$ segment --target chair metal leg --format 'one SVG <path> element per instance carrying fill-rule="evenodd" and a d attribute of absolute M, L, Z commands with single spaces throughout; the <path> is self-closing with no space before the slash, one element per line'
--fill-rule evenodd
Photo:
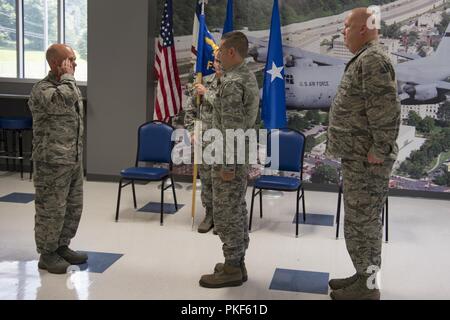
<path fill-rule="evenodd" d="M 163 217 L 164 211 L 163 213 L 164 205 L 164 194 L 165 184 L 165 180 L 162 180 L 161 191 L 161 212 L 160 221 L 160 225 L 163 226 Z"/>
<path fill-rule="evenodd" d="M 389 215 L 388 202 L 388 198 L 386 198 L 386 226 L 385 225 L 386 230 L 385 233 L 386 231 L 385 239 L 386 237 L 386 242 L 389 242 L 389 234 L 388 236 L 389 229 L 389 225 L 388 221 Z"/>
<path fill-rule="evenodd" d="M 4 130 L 4 146 L 5 156 L 10 156 L 9 152 L 8 137 L 7 130 Z M 9 160 L 10 159 L 6 158 L 6 170 L 9 171 Z"/>
<path fill-rule="evenodd" d="M 16 135 L 16 131 L 14 130 L 12 130 L 12 148 L 13 166 L 13 171 L 16 172 L 17 170 L 17 163 L 16 159 L 17 155 L 17 146 Z"/>
<path fill-rule="evenodd" d="M 263 216 L 263 200 L 262 202 L 263 198 L 262 200 L 263 195 L 263 191 L 261 188 L 259 191 L 260 207 L 260 217 L 262 220 Z"/>
<path fill-rule="evenodd" d="M 250 212 L 249 227 L 249 231 L 251 231 L 252 224 L 253 210 L 254 206 L 255 190 L 257 188 L 253 187 L 252 194 L 251 207 Z"/>
<path fill-rule="evenodd" d="M 18 132 L 19 136 L 19 153 L 20 161 L 19 159 L 20 167 L 21 178 L 23 181 L 23 136 L 22 131 L 20 131 Z"/>
<path fill-rule="evenodd" d="M 33 162 L 30 158 L 30 170 L 29 177 L 30 181 L 32 181 L 33 171 L 34 170 L 33 166 Z"/>
<path fill-rule="evenodd" d="M 33 165 L 32 157 L 33 149 L 33 144 L 31 143 L 31 154 L 29 164 L 30 162 L 30 181 L 32 180 L 33 170 L 34 170 Z M 31 130 L 31 141 L 33 140 L 33 134 Z"/>
<path fill-rule="evenodd" d="M 295 217 L 296 225 L 296 238 L 298 238 L 298 231 L 299 215 L 299 209 L 300 193 L 300 189 L 298 189 L 297 192 L 296 209 L 296 219 Z"/>
<path fill-rule="evenodd" d="M 305 197 L 304 190 L 302 187 L 302 198 L 303 214 L 303 221 L 306 222 L 306 216 L 305 201 Z"/>
<path fill-rule="evenodd" d="M 119 183 L 118 196 L 117 203 L 116 214 L 115 221 L 118 222 L 119 218 L 119 211 L 121 195 L 122 183 L 122 179 L 120 179 Z"/>
<path fill-rule="evenodd" d="M 340 238 L 339 237 L 340 222 L 341 206 L 342 194 L 342 190 L 341 186 L 339 187 L 338 196 L 337 212 L 336 217 L 336 239 Z"/>
<path fill-rule="evenodd" d="M 177 201 L 175 188 L 175 184 L 172 176 L 170 176 L 172 188 L 173 194 L 175 205 L 176 211 L 178 211 L 178 206 Z"/>
<path fill-rule="evenodd" d="M 132 184 L 133 199 L 134 203 L 134 208 L 137 209 L 136 193 L 135 188 L 135 184 L 133 179 Z"/>

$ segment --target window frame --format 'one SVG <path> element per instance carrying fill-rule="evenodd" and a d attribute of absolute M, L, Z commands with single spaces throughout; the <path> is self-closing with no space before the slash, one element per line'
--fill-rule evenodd
<path fill-rule="evenodd" d="M 39 79 L 27 78 L 25 76 L 25 50 L 24 39 L 25 35 L 24 30 L 24 0 L 15 0 L 16 26 L 16 77 L 0 77 L 0 82 L 29 83 L 33 83 L 39 81 Z M 57 28 L 57 38 L 58 43 L 65 43 L 66 38 L 65 29 L 65 6 L 66 0 L 57 0 L 57 21 L 58 19 Z M 76 81 L 80 84 L 87 84 L 87 81 Z"/>

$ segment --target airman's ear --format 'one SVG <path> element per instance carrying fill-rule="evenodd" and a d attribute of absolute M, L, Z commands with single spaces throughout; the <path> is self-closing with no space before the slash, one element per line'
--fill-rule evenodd
<path fill-rule="evenodd" d="M 366 25 L 362 25 L 360 30 L 360 34 L 363 35 L 365 35 L 368 31 L 368 27 Z"/>

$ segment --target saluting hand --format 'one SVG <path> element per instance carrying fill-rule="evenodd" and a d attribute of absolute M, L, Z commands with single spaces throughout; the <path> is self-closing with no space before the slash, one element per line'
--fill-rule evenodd
<path fill-rule="evenodd" d="M 59 66 L 60 75 L 68 74 L 73 75 L 74 75 L 74 68 L 72 63 L 69 59 L 65 59 L 62 63 L 60 67 Z"/>

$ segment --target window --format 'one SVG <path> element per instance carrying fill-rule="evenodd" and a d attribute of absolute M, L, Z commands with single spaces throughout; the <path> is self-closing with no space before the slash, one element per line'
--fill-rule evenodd
<path fill-rule="evenodd" d="M 15 13 L 16 11 L 15 0 L 0 0 L 0 77 L 16 77 L 17 71 L 16 39 L 16 24 Z"/>
<path fill-rule="evenodd" d="M 48 65 L 45 58 L 45 52 L 49 45 L 58 41 L 57 0 L 24 0 L 24 48 L 25 52 L 24 56 L 25 65 L 24 63 L 25 78 L 43 78 L 48 72 Z"/>
<path fill-rule="evenodd" d="M 87 0 L 65 0 L 65 43 L 71 46 L 75 51 L 77 59 L 76 79 L 83 81 L 87 81 Z"/>
<path fill-rule="evenodd" d="M 77 56 L 77 67 L 75 76 L 78 81 L 87 81 L 87 0 L 0 0 L 0 77 L 10 77 L 39 79 L 44 77 L 50 70 L 45 58 L 45 53 L 50 44 L 57 43 L 66 43 L 73 48 Z"/>

